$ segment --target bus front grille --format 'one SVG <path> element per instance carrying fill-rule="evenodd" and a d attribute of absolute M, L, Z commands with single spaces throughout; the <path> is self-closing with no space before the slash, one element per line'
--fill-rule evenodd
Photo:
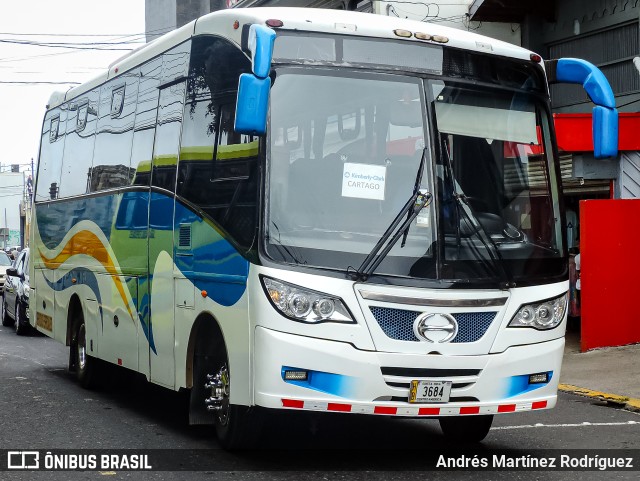
<path fill-rule="evenodd" d="M 414 334 L 413 327 L 414 321 L 422 312 L 399 309 L 374 306 L 370 306 L 371 312 L 382 330 L 389 338 L 402 341 L 421 342 Z M 497 312 L 471 312 L 467 313 L 456 313 L 452 314 L 458 324 L 458 334 L 449 342 L 454 343 L 468 343 L 478 341 L 486 332 L 496 316 Z"/>

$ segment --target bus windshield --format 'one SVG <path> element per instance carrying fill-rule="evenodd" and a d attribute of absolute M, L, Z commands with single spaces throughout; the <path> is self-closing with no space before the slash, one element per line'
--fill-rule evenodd
<path fill-rule="evenodd" d="M 413 193 L 423 153 L 426 160 L 419 191 L 431 194 L 433 201 L 418 214 L 402 242 L 398 242 L 375 270 L 375 274 L 421 280 L 444 280 L 472 285 L 483 283 L 519 285 L 564 275 L 564 255 L 560 224 L 559 196 L 550 140 L 549 118 L 542 102 L 533 94 L 520 90 L 473 85 L 442 78 L 430 79 L 355 70 L 289 66 L 278 68 L 272 91 L 268 162 L 266 253 L 273 261 L 346 271 L 357 269 Z"/>

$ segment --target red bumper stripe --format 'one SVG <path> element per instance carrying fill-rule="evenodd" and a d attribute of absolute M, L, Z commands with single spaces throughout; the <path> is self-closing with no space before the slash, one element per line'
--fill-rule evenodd
<path fill-rule="evenodd" d="M 483 406 L 465 406 L 453 409 L 449 408 L 433 407 L 417 407 L 400 411 L 400 415 L 407 416 L 476 415 L 480 413 L 482 408 L 485 413 L 506 413 L 515 412 L 519 410 L 531 410 L 548 408 L 548 400 L 544 400 L 530 403 L 493 405 Z M 283 408 L 304 409 L 309 409 L 319 411 L 371 413 L 371 406 L 352 404 L 330 402 L 325 404 L 321 403 L 318 404 L 311 402 L 305 406 L 305 401 L 292 399 L 281 399 Z M 383 415 L 398 415 L 399 411 L 399 407 L 389 406 L 373 406 L 373 413 Z"/>
<path fill-rule="evenodd" d="M 440 411 L 440 408 L 420 408 L 418 412 L 418 415 L 439 415 Z"/>
<path fill-rule="evenodd" d="M 304 408 L 304 401 L 298 400 L 296 400 L 282 399 L 282 403 L 283 407 L 288 408 L 296 408 L 300 409 Z"/>
<path fill-rule="evenodd" d="M 472 407 L 461 407 L 460 409 L 460 413 L 461 415 L 468 414 L 478 414 L 480 411 L 480 407 L 476 407 L 470 406 Z"/>
<path fill-rule="evenodd" d="M 328 411 L 347 412 L 351 412 L 352 407 L 350 404 L 332 403 L 328 403 L 327 409 Z"/>
<path fill-rule="evenodd" d="M 516 405 L 514 404 L 509 404 L 507 405 L 499 405 L 498 407 L 498 411 L 499 413 L 514 412 L 516 411 Z"/>
<path fill-rule="evenodd" d="M 532 409 L 542 409 L 547 407 L 547 401 L 545 400 L 546 401 L 541 401 L 533 402 L 532 405 Z"/>
<path fill-rule="evenodd" d="M 397 409 L 398 408 L 394 407 L 376 406 L 374 409 L 374 413 L 377 414 L 383 414 L 394 415 L 397 413 Z"/>

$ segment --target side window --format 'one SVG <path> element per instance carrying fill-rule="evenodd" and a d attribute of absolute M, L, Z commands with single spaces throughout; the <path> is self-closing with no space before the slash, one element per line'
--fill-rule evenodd
<path fill-rule="evenodd" d="M 139 83 L 136 107 L 130 166 L 135 172 L 130 182 L 135 185 L 150 185 L 151 161 L 152 159 L 157 112 L 162 68 L 162 58 L 158 57 L 141 66 L 139 73 Z"/>
<path fill-rule="evenodd" d="M 26 271 L 25 267 L 25 263 L 26 253 L 21 253 L 19 257 L 16 262 L 16 268 L 18 275 L 18 276 L 22 276 Z"/>
<path fill-rule="evenodd" d="M 158 106 L 157 121 L 153 156 L 151 185 L 175 192 L 176 172 L 180 146 L 180 137 L 185 99 L 185 78 L 188 72 L 189 60 L 190 42 L 186 42 L 163 54 L 162 59 L 161 89 Z"/>
<path fill-rule="evenodd" d="M 64 132 L 66 120 L 66 104 L 47 113 L 44 120 L 43 127 L 38 165 L 37 185 L 35 201 L 44 201 L 57 198 L 58 196 L 65 136 Z"/>
<path fill-rule="evenodd" d="M 180 142 L 180 135 L 184 102 L 185 84 L 183 82 L 161 89 L 159 102 L 157 124 L 153 156 L 151 185 L 174 192 L 175 187 L 175 179 Z"/>
<path fill-rule="evenodd" d="M 201 211 L 225 229 L 238 244 L 247 248 L 251 245 L 255 234 L 257 219 L 258 175 L 258 139 L 234 132 L 235 103 L 239 74 L 250 71 L 249 59 L 235 46 L 221 39 L 210 37 L 193 39 L 192 58 L 189 75 L 177 186 L 177 194 L 199 207 Z"/>
<path fill-rule="evenodd" d="M 96 89 L 79 98 L 70 101 L 68 105 L 69 111 L 66 124 L 66 136 L 59 197 L 65 197 L 88 193 L 91 170 L 98 110 L 99 89 Z"/>
<path fill-rule="evenodd" d="M 90 192 L 130 185 L 135 171 L 130 165 L 138 89 L 138 71 L 133 71 L 125 74 L 102 86 L 100 94 L 99 114 L 93 164 L 91 171 Z"/>

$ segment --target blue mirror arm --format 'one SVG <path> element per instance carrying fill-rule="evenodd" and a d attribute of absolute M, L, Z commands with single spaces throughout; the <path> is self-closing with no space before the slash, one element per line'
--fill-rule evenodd
<path fill-rule="evenodd" d="M 252 71 L 256 77 L 263 79 L 269 76 L 270 72 L 274 45 L 276 34 L 274 30 L 262 25 L 254 24 L 249 28 L 248 43 L 249 50 L 252 54 Z"/>
<path fill-rule="evenodd" d="M 581 84 L 595 106 L 593 109 L 592 120 L 594 152 L 594 158 L 616 157 L 618 153 L 618 113 L 615 107 L 615 97 L 608 81 L 604 75 L 596 66 L 585 60 L 572 58 L 563 58 L 546 62 L 549 82 L 554 83 L 566 83 Z"/>
<path fill-rule="evenodd" d="M 594 104 L 613 109 L 615 108 L 615 98 L 609 83 L 604 75 L 596 66 L 585 60 L 572 58 L 562 58 L 557 61 L 556 72 L 556 81 L 563 83 L 572 83 L 581 84 L 588 95 Z"/>

